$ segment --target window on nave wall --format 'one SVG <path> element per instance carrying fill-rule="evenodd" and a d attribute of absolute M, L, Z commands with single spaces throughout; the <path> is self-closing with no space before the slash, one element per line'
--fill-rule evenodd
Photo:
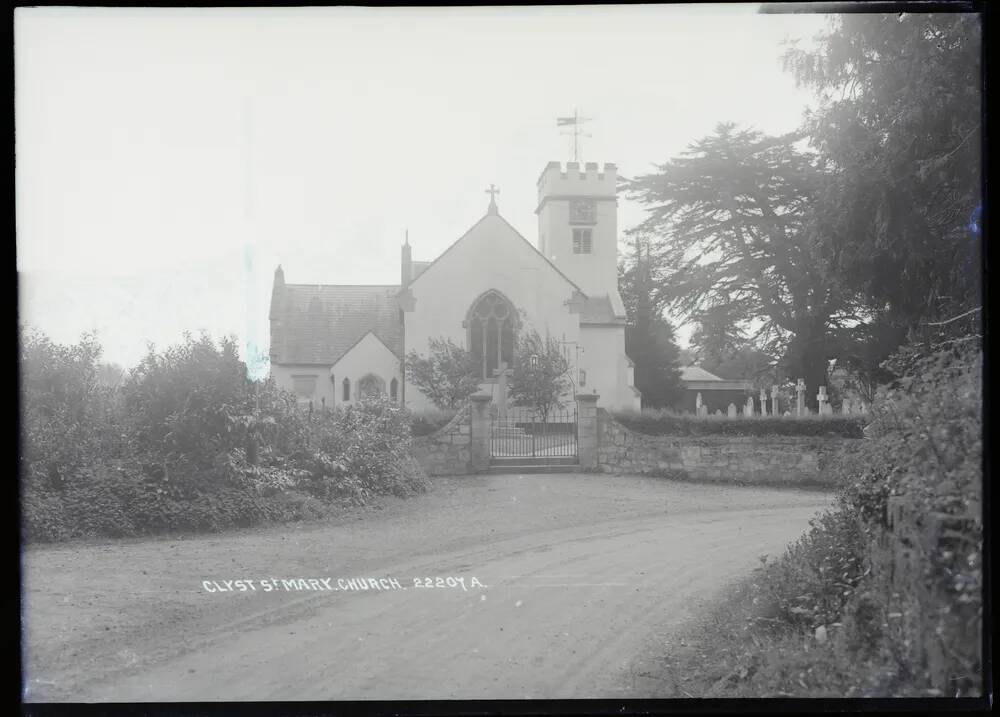
<path fill-rule="evenodd" d="M 498 292 L 489 291 L 477 300 L 470 311 L 469 318 L 469 343 L 470 351 L 477 365 L 481 370 L 481 377 L 486 379 L 495 377 L 494 372 L 498 368 L 501 361 L 511 364 L 513 356 L 514 335 L 516 319 L 516 311 L 510 301 Z"/>
<path fill-rule="evenodd" d="M 359 379 L 357 391 L 358 398 L 375 398 L 384 394 L 384 380 L 378 376 L 370 373 Z"/>

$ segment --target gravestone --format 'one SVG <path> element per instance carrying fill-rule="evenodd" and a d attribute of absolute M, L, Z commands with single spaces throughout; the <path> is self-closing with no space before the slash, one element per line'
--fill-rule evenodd
<path fill-rule="evenodd" d="M 825 386 L 820 386 L 817 396 L 818 406 L 818 413 L 821 415 L 826 415 L 830 413 L 828 399 Z"/>
<path fill-rule="evenodd" d="M 492 371 L 497 378 L 498 392 L 498 416 L 500 425 L 507 425 L 507 409 L 508 399 L 507 378 L 510 373 L 506 362 L 500 361 L 499 368 Z"/>
<path fill-rule="evenodd" d="M 849 415 L 851 412 L 851 400 L 848 398 L 844 398 L 842 402 L 842 407 L 841 412 L 846 415 Z"/>
<path fill-rule="evenodd" d="M 696 395 L 696 415 L 701 416 L 708 415 L 708 411 L 707 406 L 703 405 L 702 397 L 700 391 Z"/>
<path fill-rule="evenodd" d="M 796 407 L 796 415 L 800 417 L 806 415 L 805 398 L 806 387 L 804 379 L 800 378 L 797 380 L 796 391 L 797 396 Z"/>
<path fill-rule="evenodd" d="M 763 416 L 767 415 L 767 394 L 764 388 L 762 387 L 759 393 L 760 407 L 760 414 Z"/>
<path fill-rule="evenodd" d="M 728 406 L 727 411 L 727 416 L 734 419 L 737 415 L 737 408 L 735 404 L 731 402 Z"/>
<path fill-rule="evenodd" d="M 744 412 L 744 417 L 752 417 L 754 414 L 753 396 L 748 396 Z"/>
<path fill-rule="evenodd" d="M 779 389 L 777 385 L 773 385 L 771 389 L 771 409 L 769 415 L 777 416 L 781 415 L 779 409 Z"/>

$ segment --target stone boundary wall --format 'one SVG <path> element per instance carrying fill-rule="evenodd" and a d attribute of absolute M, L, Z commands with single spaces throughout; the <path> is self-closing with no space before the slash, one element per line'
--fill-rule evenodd
<path fill-rule="evenodd" d="M 470 441 L 471 443 L 469 409 L 468 405 L 459 411 L 449 423 L 430 435 L 414 438 L 411 447 L 411 454 L 429 476 L 466 474 L 470 472 Z"/>
<path fill-rule="evenodd" d="M 833 477 L 824 470 L 830 461 L 836 460 L 842 450 L 856 444 L 859 439 L 827 437 L 763 436 L 663 436 L 642 434 L 619 423 L 602 409 L 599 414 L 598 468 L 604 473 L 668 475 L 679 472 L 692 479 L 751 484 L 797 484 L 832 485 Z"/>
<path fill-rule="evenodd" d="M 868 541 L 867 555 L 873 576 L 880 582 L 881 606 L 886 629 L 893 633 L 893 642 L 906 650 L 906 663 L 943 696 L 951 696 L 960 681 L 972 681 L 982 689 L 981 676 L 971 673 L 981 660 L 982 617 L 980 603 L 962 603 L 949 588 L 947 571 L 934 563 L 934 557 L 945 551 L 968 551 L 971 538 L 976 534 L 970 522 L 955 516 L 923 510 L 906 496 L 889 496 L 885 522 Z"/>

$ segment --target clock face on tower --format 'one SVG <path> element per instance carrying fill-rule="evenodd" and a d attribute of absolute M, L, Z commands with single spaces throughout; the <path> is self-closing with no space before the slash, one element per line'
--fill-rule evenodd
<path fill-rule="evenodd" d="M 596 224 L 596 204 L 594 200 L 590 199 L 571 199 L 569 206 L 569 219 L 570 223 L 579 224 Z"/>

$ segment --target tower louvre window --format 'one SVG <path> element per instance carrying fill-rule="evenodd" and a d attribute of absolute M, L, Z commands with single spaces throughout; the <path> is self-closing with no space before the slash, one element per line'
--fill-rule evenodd
<path fill-rule="evenodd" d="M 588 228 L 573 228 L 573 254 L 587 254 L 592 253 L 592 229 Z"/>

